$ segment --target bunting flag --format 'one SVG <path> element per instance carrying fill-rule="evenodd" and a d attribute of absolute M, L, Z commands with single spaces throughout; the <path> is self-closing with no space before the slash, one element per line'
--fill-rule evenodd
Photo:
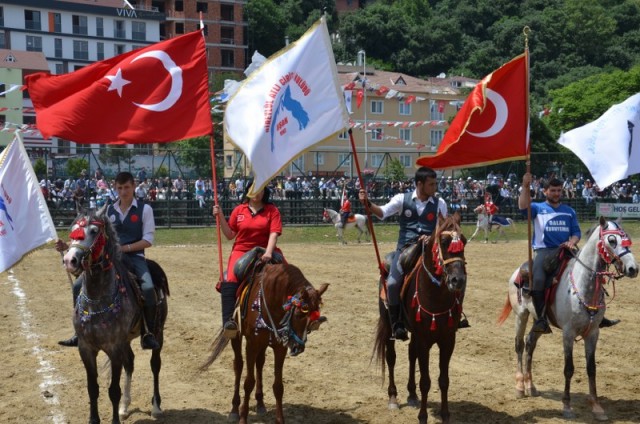
<path fill-rule="evenodd" d="M 434 156 L 423 156 L 416 160 L 416 166 L 426 166 L 436 169 L 447 169 L 479 166 L 508 161 L 523 159 L 527 157 L 529 150 L 528 115 L 528 58 L 526 53 L 515 58 L 484 78 L 473 90 L 452 122 Z"/>
<path fill-rule="evenodd" d="M 56 240 L 57 236 L 51 216 L 34 171 L 18 133 L 15 138 L 0 155 L 0 273 L 4 272 L 22 260 L 24 256 L 45 244 Z"/>
<path fill-rule="evenodd" d="M 359 110 L 363 102 L 364 94 L 363 90 L 357 90 L 356 99 L 356 105 Z"/>
<path fill-rule="evenodd" d="M 254 181 L 247 195 L 252 196 L 264 188 L 270 179 L 311 146 L 330 138 L 347 128 L 348 117 L 343 94 L 337 76 L 337 71 L 325 18 L 317 22 L 298 40 L 268 59 L 261 67 L 250 75 L 228 102 L 224 119 L 224 131 L 226 139 L 241 149 L 252 165 Z"/>
<path fill-rule="evenodd" d="M 352 95 L 353 91 L 351 90 L 345 90 L 344 93 L 344 98 L 346 107 L 349 114 L 351 114 L 353 113 L 352 108 Z"/>
<path fill-rule="evenodd" d="M 104 61 L 97 62 L 71 73 L 60 75 L 44 73 L 31 74 L 25 78 L 28 91 L 35 107 L 37 124 L 45 139 L 55 136 L 81 143 L 115 144 L 130 143 L 163 143 L 210 134 L 212 130 L 209 100 L 207 60 L 204 40 L 201 30 L 120 55 Z"/>
<path fill-rule="evenodd" d="M 622 179 L 640 172 L 640 93 L 637 93 L 619 104 L 614 105 L 596 120 L 581 127 L 572 130 L 562 135 L 558 142 L 578 156 L 592 175 L 596 184 L 602 189 Z"/>

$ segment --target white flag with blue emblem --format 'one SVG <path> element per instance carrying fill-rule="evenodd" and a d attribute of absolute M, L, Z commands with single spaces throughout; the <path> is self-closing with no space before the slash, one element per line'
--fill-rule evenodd
<path fill-rule="evenodd" d="M 35 174 L 19 135 L 16 135 L 13 141 L 0 155 L 0 273 L 4 272 L 19 262 L 24 256 L 43 245 L 57 239 L 56 230 Z"/>
<path fill-rule="evenodd" d="M 596 120 L 581 127 L 569 131 L 561 136 L 558 142 L 570 150 L 580 158 L 593 177 L 597 185 L 602 189 L 629 176 L 640 173 L 640 92 L 630 97 L 622 103 L 614 105 Z"/>
<path fill-rule="evenodd" d="M 247 78 L 228 102 L 225 112 L 224 127 L 225 138 L 242 150 L 250 162 L 253 170 L 254 183 L 248 196 L 258 192 L 277 174 L 293 160 L 312 146 L 344 131 L 348 123 L 348 116 L 344 102 L 344 97 L 337 76 L 337 70 L 325 19 L 321 18 L 299 39 L 271 57 Z"/>

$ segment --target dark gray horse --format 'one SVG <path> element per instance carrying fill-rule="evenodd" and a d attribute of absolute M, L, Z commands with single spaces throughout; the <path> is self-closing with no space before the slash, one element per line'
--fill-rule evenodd
<path fill-rule="evenodd" d="M 104 351 L 111 362 L 111 380 L 109 395 L 113 409 L 112 423 L 116 424 L 129 415 L 131 378 L 134 368 L 134 355 L 130 342 L 141 334 L 144 327 L 140 292 L 133 274 L 129 273 L 123 263 L 117 236 L 110 221 L 106 215 L 106 206 L 97 212 L 81 213 L 72 225 L 70 248 L 64 257 L 66 270 L 82 280 L 82 287 L 76 303 L 73 321 L 79 340 L 79 351 L 86 370 L 88 392 L 90 400 L 90 424 L 100 423 L 98 408 L 99 386 L 96 360 L 99 351 Z M 161 351 L 163 343 L 163 330 L 168 312 L 166 298 L 169 294 L 167 278 L 160 266 L 151 260 L 147 262 L 156 288 L 158 301 L 155 336 L 161 348 L 153 350 L 150 363 L 154 378 L 154 392 L 152 400 L 152 417 L 162 416 L 159 388 L 159 374 L 161 366 Z M 120 377 L 124 366 L 125 372 L 124 395 L 120 387 Z M 122 397 L 122 403 L 118 409 Z"/>

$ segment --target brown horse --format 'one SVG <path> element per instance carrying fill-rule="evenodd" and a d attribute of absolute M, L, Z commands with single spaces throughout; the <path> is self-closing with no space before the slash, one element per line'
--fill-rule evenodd
<path fill-rule="evenodd" d="M 288 347 L 291 356 L 296 356 L 304 351 L 308 333 L 316 329 L 327 319 L 320 316 L 321 297 L 329 285 L 323 283 L 317 291 L 297 267 L 289 264 L 266 264 L 262 270 L 256 273 L 240 299 L 240 335 L 231 341 L 234 354 L 234 362 L 235 381 L 231 412 L 228 417 L 243 424 L 247 423 L 250 399 L 252 391 L 256 387 L 257 412 L 262 415 L 266 410 L 263 399 L 263 369 L 267 348 L 271 347 L 274 353 L 274 377 L 273 390 L 276 400 L 276 423 L 280 424 L 284 423 L 282 402 L 284 390 L 283 377 L 283 367 Z M 228 343 L 221 331 L 212 344 L 212 353 L 200 369 L 205 369 L 213 363 Z M 243 366 L 242 345 L 242 338 L 246 339 L 245 353 L 247 365 L 247 373 L 244 384 L 244 398 L 241 408 L 239 389 Z"/>
<path fill-rule="evenodd" d="M 466 240 L 460 229 L 460 215 L 456 213 L 446 218 L 439 216 L 434 235 L 421 237 L 419 244 L 421 254 L 414 268 L 405 278 L 402 294 L 402 303 L 411 337 L 409 348 L 409 359 L 410 363 L 408 388 L 409 394 L 408 403 L 417 407 L 415 372 L 415 362 L 417 358 L 420 369 L 420 389 L 422 398 L 418 418 L 420 423 L 427 423 L 427 396 L 431 386 L 431 380 L 429 374 L 429 353 L 434 344 L 438 345 L 440 352 L 439 366 L 440 374 L 438 379 L 441 396 L 441 416 L 443 423 L 449 423 L 450 415 L 448 406 L 449 368 L 450 359 L 455 348 L 456 334 L 462 311 L 462 302 L 466 285 L 466 275 L 464 251 Z M 391 338 L 391 326 L 386 307 L 381 299 L 380 304 L 380 317 L 378 323 L 373 355 L 381 366 L 383 376 L 385 372 L 385 359 L 388 369 L 389 379 L 388 392 L 390 409 L 398 409 L 394 370 L 396 358 L 395 340 Z"/>

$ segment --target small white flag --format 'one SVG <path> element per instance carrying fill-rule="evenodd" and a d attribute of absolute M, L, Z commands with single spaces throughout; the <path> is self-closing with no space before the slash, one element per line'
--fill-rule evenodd
<path fill-rule="evenodd" d="M 260 68 L 250 74 L 227 104 L 224 120 L 225 138 L 242 150 L 252 165 L 254 177 L 254 183 L 247 194 L 251 196 L 262 189 L 268 181 L 304 151 L 344 130 L 349 122 L 344 102 L 344 98 L 337 76 L 337 71 L 326 23 L 324 16 L 297 41 L 269 58 Z"/>
<path fill-rule="evenodd" d="M 631 175 L 640 173 L 640 92 L 630 97 L 622 103 L 614 105 L 595 121 L 561 135 L 558 143 L 569 149 L 580 158 L 589 171 L 600 188 L 604 188 Z"/>
<path fill-rule="evenodd" d="M 55 228 L 45 200 L 33 169 L 18 133 L 12 142 L 0 155 L 0 273 L 4 272 L 19 262 L 24 256 L 41 246 L 57 239 Z"/>
<path fill-rule="evenodd" d="M 352 97 L 353 91 L 351 90 L 345 90 L 344 93 L 345 104 L 348 112 L 350 114 L 352 114 Z"/>

